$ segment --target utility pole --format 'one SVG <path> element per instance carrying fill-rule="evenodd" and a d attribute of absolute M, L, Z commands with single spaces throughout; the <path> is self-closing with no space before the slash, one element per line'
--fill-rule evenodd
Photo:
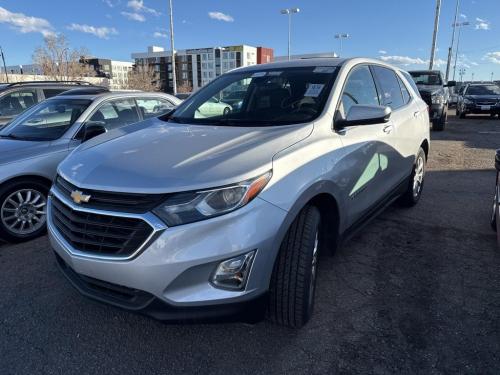
<path fill-rule="evenodd" d="M 491 75 L 491 82 L 494 82 L 494 72 L 492 72 Z"/>
<path fill-rule="evenodd" d="M 174 37 L 173 16 L 173 11 L 172 0 L 169 0 L 170 25 L 170 31 L 171 53 L 171 60 L 172 58 L 171 65 L 172 69 L 173 89 L 173 94 L 177 96 L 177 90 L 176 71 L 175 56 Z M 168 70 L 167 72 L 167 78 L 168 76 Z"/>
<path fill-rule="evenodd" d="M 6 79 L 6 83 L 9 83 L 9 80 L 7 71 L 6 66 L 5 59 L 4 55 L 3 50 L 0 45 L 0 53 L 2 58 L 4 69 Z"/>
<path fill-rule="evenodd" d="M 455 35 L 456 31 L 456 27 L 458 20 L 458 16 L 460 4 L 460 0 L 456 0 L 455 20 L 454 18 L 452 37 L 451 44 L 448 51 L 448 55 L 446 73 L 445 78 L 446 82 L 448 81 L 451 64 L 452 55 L 453 51 Z"/>
<path fill-rule="evenodd" d="M 459 28 L 458 31 L 457 43 L 455 59 L 454 64 L 453 80 L 455 80 L 455 76 L 456 72 L 458 58 L 459 52 L 460 43 L 461 31 L 462 27 L 471 25 L 470 24 L 470 22 L 464 22 L 460 23 L 455 23 L 454 26 Z"/>
<path fill-rule="evenodd" d="M 474 82 L 474 77 L 475 73 L 473 71 L 471 74 L 472 77 L 470 78 L 472 78 L 471 81 Z"/>
<path fill-rule="evenodd" d="M 431 52 L 429 68 L 429 70 L 433 70 L 435 56 L 437 40 L 438 31 L 441 6 L 441 0 L 437 0 L 436 3 L 436 11 L 434 27 L 433 38 Z"/>

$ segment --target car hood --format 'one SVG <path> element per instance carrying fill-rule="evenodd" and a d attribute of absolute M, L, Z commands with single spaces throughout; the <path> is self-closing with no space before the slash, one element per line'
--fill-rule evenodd
<path fill-rule="evenodd" d="M 438 85 L 417 85 L 418 89 L 420 93 L 427 93 L 432 95 L 435 94 L 440 93 L 444 91 L 442 86 Z"/>
<path fill-rule="evenodd" d="M 257 176 L 271 169 L 273 156 L 280 151 L 305 138 L 310 134 L 313 128 L 312 124 L 271 127 L 237 127 L 192 125 L 169 123 L 153 118 L 150 126 L 127 127 L 110 132 L 87 142 L 73 152 L 59 167 L 59 173 L 75 185 L 91 189 L 109 191 L 149 193 L 164 193 L 185 191 L 222 186 Z"/>
<path fill-rule="evenodd" d="M 11 163 L 16 161 L 31 158 L 46 153 L 49 145 L 50 145 L 50 141 L 28 141 L 0 138 L 0 165 L 5 164 Z"/>

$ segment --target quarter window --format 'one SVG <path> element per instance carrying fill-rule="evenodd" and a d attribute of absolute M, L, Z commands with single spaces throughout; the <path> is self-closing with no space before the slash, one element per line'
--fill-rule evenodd
<path fill-rule="evenodd" d="M 23 90 L 21 91 L 17 91 L 6 95 L 0 99 L 0 116 L 15 116 L 37 103 L 37 98 L 35 90 Z"/>
<path fill-rule="evenodd" d="M 367 105 L 379 105 L 379 100 L 375 84 L 372 75 L 368 66 L 361 66 L 353 69 L 348 78 L 343 91 L 341 99 L 341 104 L 339 110 L 343 118 L 346 117 L 351 107 L 356 104 Z"/>
<path fill-rule="evenodd" d="M 398 78 L 393 70 L 384 67 L 376 66 L 373 68 L 376 77 L 380 83 L 382 94 L 382 98 L 381 99 L 384 105 L 389 106 L 393 110 L 397 109 L 401 107 L 405 104 L 404 102 L 402 93 Z"/>
<path fill-rule="evenodd" d="M 410 94 L 406 86 L 402 80 L 401 81 L 400 77 L 397 77 L 400 85 L 404 104 L 408 104 L 410 102 L 411 98 Z"/>

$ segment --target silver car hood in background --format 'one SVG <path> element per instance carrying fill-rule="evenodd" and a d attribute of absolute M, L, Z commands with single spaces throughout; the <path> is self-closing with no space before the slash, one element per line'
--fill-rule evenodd
<path fill-rule="evenodd" d="M 72 153 L 59 167 L 59 173 L 75 185 L 89 189 L 124 192 L 161 193 L 185 191 L 223 186 L 257 176 L 272 168 L 272 158 L 276 153 L 305 138 L 310 134 L 313 128 L 312 124 L 269 127 L 237 127 L 175 124 L 153 119 L 149 126 L 125 127 L 90 140 Z"/>
<path fill-rule="evenodd" d="M 49 141 L 32 141 L 16 140 L 4 138 L 0 138 L 0 165 L 14 162 L 38 156 L 38 155 L 46 153 L 48 151 L 47 147 L 52 143 Z"/>

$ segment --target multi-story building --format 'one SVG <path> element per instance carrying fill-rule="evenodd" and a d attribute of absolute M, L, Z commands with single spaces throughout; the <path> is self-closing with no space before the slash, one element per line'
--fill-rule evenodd
<path fill-rule="evenodd" d="M 119 61 L 109 59 L 93 58 L 81 58 L 81 62 L 90 66 L 93 74 L 97 77 L 101 77 L 110 79 L 110 89 L 126 89 L 128 86 L 128 77 L 129 73 L 133 68 L 133 62 Z"/>
<path fill-rule="evenodd" d="M 8 74 L 29 75 L 41 75 L 43 74 L 42 70 L 40 66 L 36 64 L 27 64 L 25 65 L 15 65 L 7 66 L 6 69 Z M 5 70 L 4 67 L 0 67 L 0 73 L 5 74 Z"/>
<path fill-rule="evenodd" d="M 181 50 L 177 50 L 175 54 L 177 86 L 183 91 L 195 91 L 222 74 L 237 67 L 253 65 L 263 62 L 272 61 L 273 50 L 268 48 L 256 47 L 245 45 L 239 45 L 237 46 L 213 47 Z M 133 53 L 132 57 L 135 61 L 136 65 L 147 65 L 152 67 L 157 74 L 162 90 L 168 92 L 172 92 L 173 88 L 173 79 L 171 59 L 171 51 L 165 51 L 162 47 L 150 46 L 147 52 Z M 259 54 L 265 54 L 264 58 Z"/>

